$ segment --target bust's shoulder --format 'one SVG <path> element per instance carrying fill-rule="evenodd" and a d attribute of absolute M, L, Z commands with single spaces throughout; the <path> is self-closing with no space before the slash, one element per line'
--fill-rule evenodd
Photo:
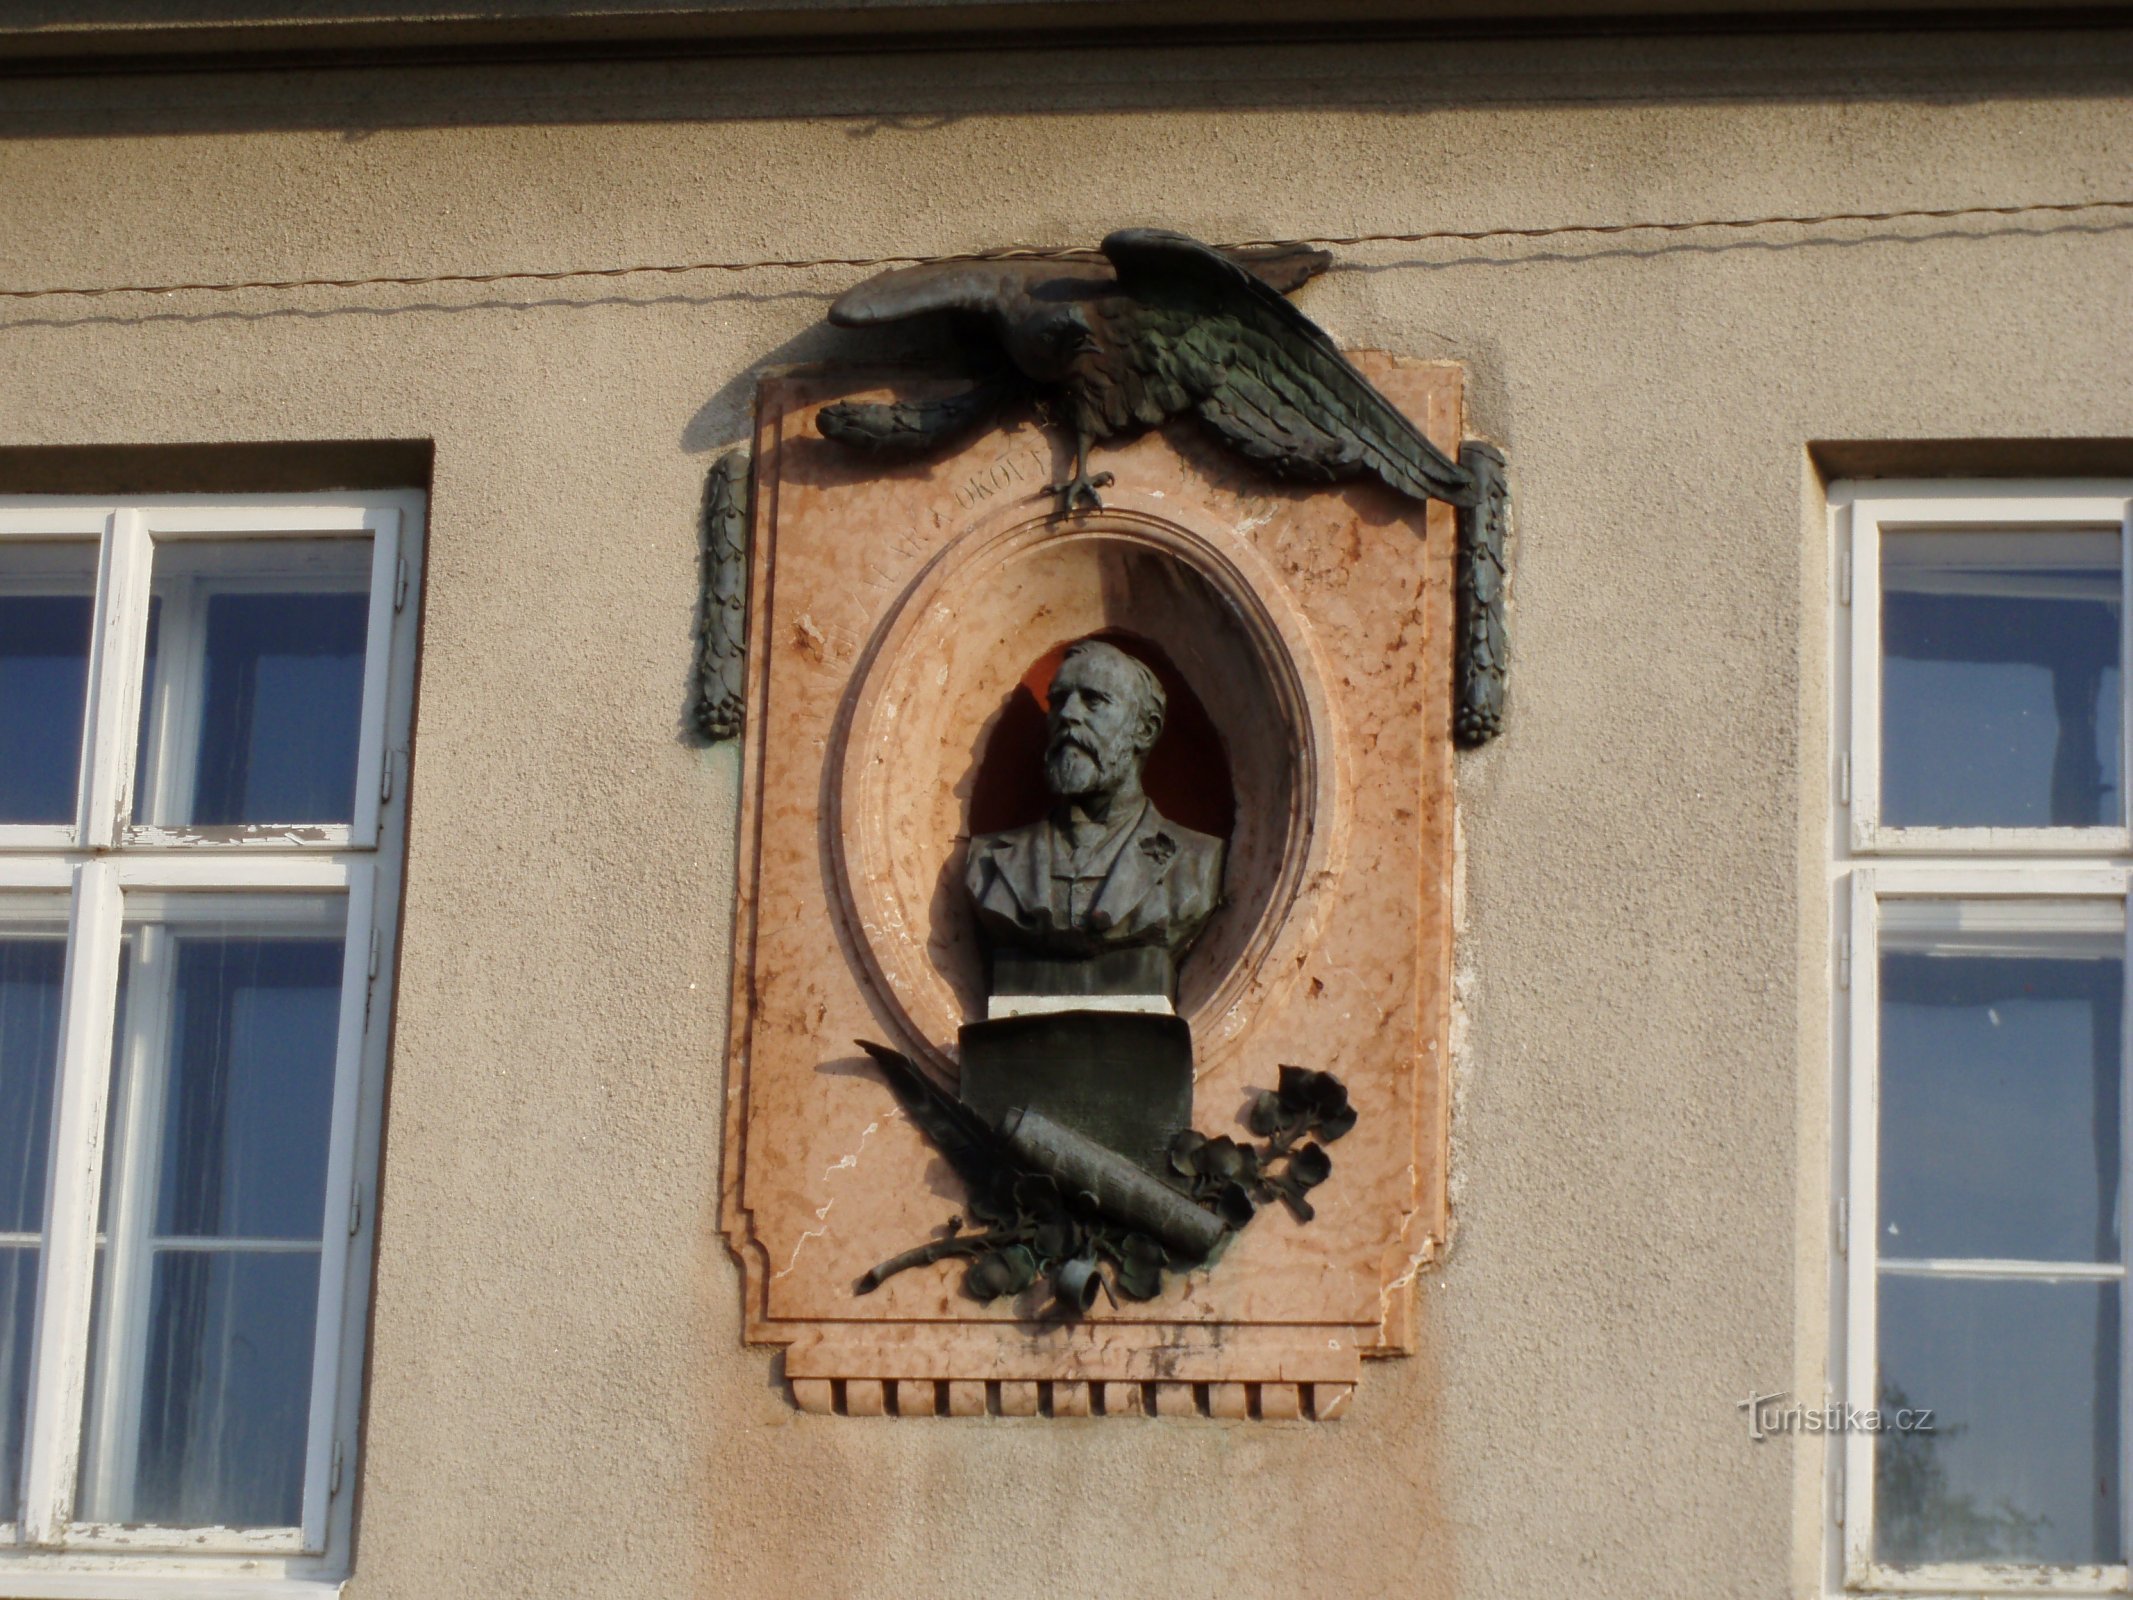
<path fill-rule="evenodd" d="M 1050 826 L 1049 820 L 1041 819 L 1035 822 L 1012 828 L 971 835 L 967 846 L 969 859 L 975 861 L 991 855 L 1014 852 L 1028 847 L 1042 831 Z"/>

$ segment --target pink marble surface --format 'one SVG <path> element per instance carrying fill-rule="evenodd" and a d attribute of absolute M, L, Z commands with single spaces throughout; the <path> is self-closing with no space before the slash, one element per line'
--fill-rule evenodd
<path fill-rule="evenodd" d="M 1184 423 L 1098 454 L 1115 479 L 1102 514 L 1058 521 L 1044 487 L 1068 469 L 1063 450 L 1026 417 L 939 459 L 884 468 L 816 437 L 811 413 L 828 399 L 872 391 L 848 374 L 767 379 L 760 397 L 741 897 L 728 1080 L 724 1226 L 745 1267 L 749 1339 L 789 1345 L 792 1376 L 1352 1381 L 1357 1357 L 1410 1347 L 1412 1281 L 1445 1232 L 1444 1094 L 1450 929 L 1449 593 L 1453 516 L 1368 486 L 1292 490 L 1256 476 Z M 1038 1321 L 1034 1299 L 983 1307 L 963 1297 L 955 1264 L 907 1272 L 866 1298 L 852 1292 L 867 1267 L 927 1237 L 962 1206 L 961 1187 L 850 1040 L 892 1042 L 952 1077 L 955 1027 L 983 1010 L 978 958 L 958 888 L 971 779 L 1006 695 L 1047 648 L 1103 626 L 1159 638 L 1216 722 L 1239 793 L 1226 906 L 1186 966 L 1179 1000 L 1196 1033 L 1196 1126 L 1241 1137 L 1245 1100 L 1289 1062 L 1338 1072 L 1361 1114 L 1305 1227 L 1274 1206 L 1236 1240 L 1218 1267 L 1177 1280 L 1156 1302 L 1100 1307 L 1080 1328 Z M 1358 363 L 1448 451 L 1458 445 L 1459 369 L 1362 355 Z"/>

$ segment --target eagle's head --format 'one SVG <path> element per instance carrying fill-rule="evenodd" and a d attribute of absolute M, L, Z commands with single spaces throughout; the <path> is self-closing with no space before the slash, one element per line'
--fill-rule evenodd
<path fill-rule="evenodd" d="M 1083 306 L 1070 304 L 1038 305 L 1027 314 L 1011 321 L 1002 330 L 1011 359 L 1020 371 L 1039 383 L 1063 383 L 1078 360 L 1099 348 L 1092 325 Z"/>

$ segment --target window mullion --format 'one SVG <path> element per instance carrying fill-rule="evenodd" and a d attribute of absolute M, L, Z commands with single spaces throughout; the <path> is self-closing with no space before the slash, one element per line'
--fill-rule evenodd
<path fill-rule="evenodd" d="M 121 507 L 115 515 L 102 560 L 92 644 L 89 705 L 84 761 L 88 781 L 82 785 L 81 844 L 88 849 L 108 849 L 118 841 L 130 808 L 140 684 L 151 578 L 151 547 L 141 512 Z"/>
<path fill-rule="evenodd" d="M 32 1544 L 56 1544 L 72 1516 L 80 1442 L 91 1290 L 122 914 L 116 871 L 111 861 L 99 860 L 79 864 L 75 876 L 60 1030 L 60 1076 L 46 1200 L 46 1236 L 32 1364 L 23 1519 L 24 1538 Z"/>

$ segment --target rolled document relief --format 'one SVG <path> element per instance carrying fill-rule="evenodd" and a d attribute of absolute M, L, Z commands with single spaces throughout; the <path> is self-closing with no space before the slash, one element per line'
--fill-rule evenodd
<path fill-rule="evenodd" d="M 1087 1192 L 1105 1217 L 1148 1234 L 1179 1256 L 1203 1260 L 1214 1248 L 1225 1229 L 1221 1219 L 1117 1153 L 1032 1109 L 1011 1107 L 1000 1119 L 998 1133 L 1015 1157 L 1027 1167 L 1050 1175 L 1068 1196 Z"/>

